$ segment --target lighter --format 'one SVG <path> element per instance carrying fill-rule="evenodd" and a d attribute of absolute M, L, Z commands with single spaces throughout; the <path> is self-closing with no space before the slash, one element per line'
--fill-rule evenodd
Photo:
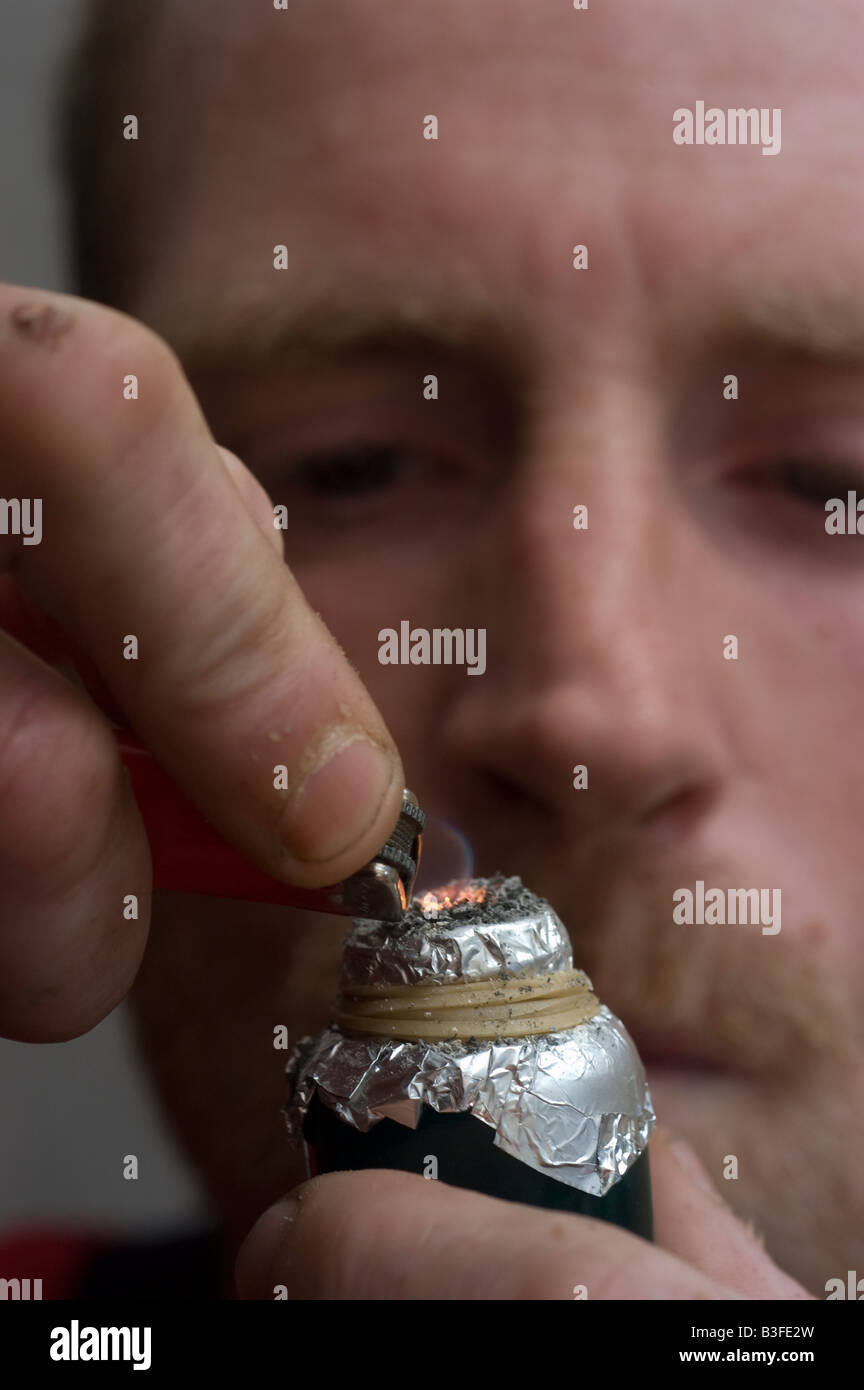
<path fill-rule="evenodd" d="M 301 889 L 282 883 L 259 869 L 228 844 L 177 787 L 151 753 L 132 733 L 119 729 L 114 731 L 120 756 L 128 772 L 150 843 L 154 889 L 188 892 L 280 904 L 337 915 L 374 917 L 392 922 L 400 920 L 411 898 L 419 861 L 421 835 L 426 819 L 411 791 L 404 789 L 401 815 L 388 841 L 373 860 L 341 882 L 317 889 Z"/>
<path fill-rule="evenodd" d="M 340 993 L 331 1025 L 315 1038 L 302 1038 L 288 1061 L 285 1113 L 291 1140 L 304 1143 L 310 1175 L 343 1169 L 390 1168 L 416 1172 L 457 1186 L 540 1207 L 579 1213 L 612 1222 L 651 1240 L 653 1227 L 647 1146 L 655 1120 L 642 1062 L 622 1023 L 596 998 L 586 974 L 574 969 L 567 931 L 547 902 L 526 889 L 518 878 L 495 876 L 417 897 L 398 924 L 357 919 L 344 947 Z"/>

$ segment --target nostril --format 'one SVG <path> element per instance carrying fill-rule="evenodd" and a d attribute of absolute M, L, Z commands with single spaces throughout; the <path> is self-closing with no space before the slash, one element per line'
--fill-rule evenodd
<path fill-rule="evenodd" d="M 555 818 L 554 796 L 545 798 L 537 794 L 531 786 L 494 769 L 486 769 L 484 775 L 487 786 L 501 815 L 516 811 L 523 815 L 528 813 L 548 819 Z"/>
<path fill-rule="evenodd" d="M 693 829 L 695 824 L 703 818 L 713 798 L 713 790 L 707 785 L 694 786 L 690 785 L 655 797 L 643 812 L 641 819 L 642 826 L 661 838 L 674 838 Z"/>

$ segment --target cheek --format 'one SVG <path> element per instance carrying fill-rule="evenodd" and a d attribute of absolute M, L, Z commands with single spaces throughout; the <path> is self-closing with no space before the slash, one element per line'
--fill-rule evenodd
<path fill-rule="evenodd" d="M 380 632 L 387 627 L 399 631 L 400 623 L 407 620 L 413 628 L 458 627 L 465 624 L 465 594 L 470 591 L 471 579 L 466 564 L 453 563 L 453 558 L 429 556 L 421 546 L 413 555 L 401 539 L 390 553 L 380 548 L 376 554 L 342 560 L 333 550 L 320 563 L 305 561 L 292 568 L 310 606 L 319 613 L 361 675 L 395 734 L 399 726 L 407 733 L 422 723 L 421 710 L 438 702 L 442 691 L 453 678 L 451 667 L 431 665 L 415 666 L 379 662 Z"/>
<path fill-rule="evenodd" d="M 811 593 L 794 603 L 772 623 L 764 623 L 760 639 L 764 669 L 755 685 L 764 721 L 771 731 L 765 742 L 772 752 L 772 782 L 789 796 L 783 815 L 791 823 L 810 823 L 814 842 L 824 847 L 828 859 L 836 861 L 841 850 L 847 875 L 860 876 L 860 826 L 864 817 L 864 742 L 859 735 L 864 684 L 864 609 L 859 591 L 853 604 L 844 594 L 819 597 Z"/>

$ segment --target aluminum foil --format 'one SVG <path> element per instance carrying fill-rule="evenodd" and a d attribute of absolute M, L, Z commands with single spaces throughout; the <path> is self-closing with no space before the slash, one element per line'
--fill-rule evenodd
<path fill-rule="evenodd" d="M 449 983 L 557 971 L 572 967 L 571 944 L 559 918 L 546 901 L 523 887 L 519 877 L 499 878 L 472 880 L 470 886 L 486 890 L 485 902 L 458 904 L 444 911 L 423 910 L 422 899 L 415 899 L 399 925 L 374 921 L 356 921 L 343 950 L 342 984 L 411 984 L 427 982 Z"/>
<path fill-rule="evenodd" d="M 646 1146 L 656 1123 L 643 1066 L 625 1026 L 602 1004 L 593 1018 L 574 1028 L 539 1036 L 493 1041 L 415 1042 L 347 1036 L 334 1026 L 299 1041 L 287 1064 L 286 1118 L 291 1139 L 300 1143 L 304 1116 L 315 1093 L 347 1123 L 364 1133 L 385 1117 L 416 1129 L 424 1104 L 441 1113 L 469 1112 L 495 1130 L 494 1144 L 532 1168 L 585 1193 L 602 1196 L 627 1172 Z M 425 913 L 416 901 L 400 925 L 357 921 L 344 949 L 342 985 L 507 978 L 573 967 L 567 932 L 547 902 L 526 891 L 518 878 L 472 881 L 488 889 L 485 903 L 459 905 L 443 913 Z"/>

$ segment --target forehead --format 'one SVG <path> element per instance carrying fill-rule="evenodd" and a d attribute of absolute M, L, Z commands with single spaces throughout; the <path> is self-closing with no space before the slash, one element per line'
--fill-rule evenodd
<path fill-rule="evenodd" d="M 332 0 L 292 0 L 287 11 L 214 0 L 206 28 L 178 4 L 169 25 L 189 85 L 165 103 L 159 138 L 173 142 L 173 170 L 148 215 L 151 258 L 136 309 L 174 341 L 194 326 L 277 299 L 303 300 L 318 281 L 370 299 L 399 281 L 404 299 L 450 295 L 572 322 L 577 282 L 580 323 L 613 323 L 637 301 L 679 318 L 693 312 L 693 295 L 713 294 L 719 306 L 759 291 L 787 301 L 801 270 L 819 280 L 826 299 L 841 303 L 850 279 L 864 287 L 864 255 L 856 232 L 862 210 L 862 94 L 856 66 L 864 35 L 864 10 L 839 2 L 815 25 L 809 0 L 755 7 L 747 0 L 695 9 L 690 0 L 660 0 L 647 13 L 641 0 L 574 10 L 560 0 Z M 705 107 L 780 109 L 783 146 L 777 155 L 762 155 L 760 146 L 680 146 L 673 141 L 674 111 Z M 572 247 L 588 245 L 591 275 L 577 277 L 572 268 Z M 287 245 L 289 269 L 280 276 L 273 270 L 273 246 Z M 438 120 L 438 140 L 424 139 L 424 117 Z"/>

